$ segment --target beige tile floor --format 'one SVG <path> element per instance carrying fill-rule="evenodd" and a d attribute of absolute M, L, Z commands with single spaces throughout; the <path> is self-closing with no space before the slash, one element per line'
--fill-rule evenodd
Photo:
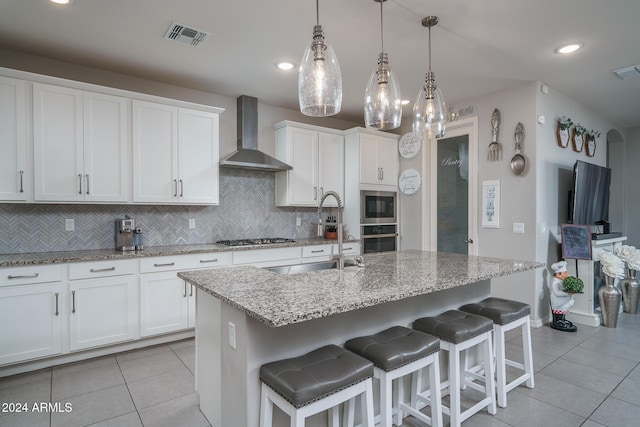
<path fill-rule="evenodd" d="M 164 426 L 197 427 L 210 425 L 198 409 L 198 395 L 194 390 L 194 340 L 190 339 L 153 347 L 60 366 L 0 379 L 0 402 L 26 402 L 29 406 L 41 402 L 56 402 L 71 403 L 73 411 L 65 413 L 30 412 L 26 413 L 0 413 L 0 427 L 25 426 L 99 426 L 103 427 Z M 463 426 L 542 426 L 546 427 L 575 426 L 595 427 L 600 426 L 623 427 L 640 426 L 640 315 L 621 314 L 617 328 L 592 328 L 579 325 L 577 333 L 562 333 L 546 326 L 532 330 L 536 387 L 531 389 L 521 386 L 508 394 L 508 408 L 500 408 L 494 417 L 482 411 L 465 422 Z M 518 335 L 509 335 L 508 351 L 515 359 L 521 354 Z M 415 420 L 406 419 L 403 427 L 419 426 Z"/>

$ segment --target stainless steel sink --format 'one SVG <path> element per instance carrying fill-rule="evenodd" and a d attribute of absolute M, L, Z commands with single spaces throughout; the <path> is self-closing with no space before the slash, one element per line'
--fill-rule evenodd
<path fill-rule="evenodd" d="M 307 272 L 320 270 L 333 269 L 337 268 L 337 261 L 333 260 L 331 261 L 319 262 L 313 263 L 290 265 L 271 267 L 264 268 L 274 272 L 280 274 L 290 274 L 303 273 Z"/>

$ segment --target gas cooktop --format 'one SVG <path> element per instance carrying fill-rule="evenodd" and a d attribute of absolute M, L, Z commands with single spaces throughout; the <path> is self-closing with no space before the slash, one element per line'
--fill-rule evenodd
<path fill-rule="evenodd" d="M 220 240 L 215 243 L 220 244 L 228 246 L 238 246 L 261 245 L 265 245 L 283 243 L 294 242 L 294 239 L 280 238 L 259 238 L 255 239 L 249 239 L 227 240 Z"/>

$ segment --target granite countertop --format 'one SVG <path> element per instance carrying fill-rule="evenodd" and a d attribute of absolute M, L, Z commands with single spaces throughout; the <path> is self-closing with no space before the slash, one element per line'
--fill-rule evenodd
<path fill-rule="evenodd" d="M 134 251 L 122 252 L 111 249 L 106 249 L 71 251 L 44 252 L 13 254 L 0 254 L 0 267 L 53 264 L 60 263 L 107 260 L 121 260 L 146 257 L 180 255 L 185 254 L 242 251 L 262 249 L 268 249 L 327 244 L 336 244 L 337 240 L 329 240 L 321 238 L 301 238 L 291 242 L 265 245 L 243 246 L 233 247 L 215 244 L 200 244 L 147 247 L 142 251 Z M 349 239 L 344 242 L 358 242 L 358 240 Z"/>
<path fill-rule="evenodd" d="M 179 277 L 264 323 L 272 327 L 277 327 L 412 297 L 529 270 L 544 267 L 545 263 L 413 250 L 364 255 L 365 268 L 348 267 L 343 270 L 324 270 L 288 275 L 282 275 L 271 271 L 250 266 L 227 267 L 178 273 Z"/>

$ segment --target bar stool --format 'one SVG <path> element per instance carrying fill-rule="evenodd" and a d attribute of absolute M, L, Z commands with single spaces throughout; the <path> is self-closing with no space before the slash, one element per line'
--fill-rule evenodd
<path fill-rule="evenodd" d="M 412 328 L 440 337 L 440 349 L 448 351 L 448 380 L 441 383 L 441 389 L 449 387 L 450 407 L 442 405 L 442 411 L 450 416 L 450 426 L 460 426 L 463 421 L 487 406 L 489 414 L 496 414 L 496 406 L 492 350 L 492 336 L 493 325 L 490 320 L 484 317 L 456 310 L 449 310 L 437 316 L 417 319 Z M 465 370 L 460 358 L 466 350 L 482 344 L 484 364 L 484 375 Z M 466 386 L 485 393 L 485 397 L 465 411 L 461 411 L 461 397 L 460 388 Z M 429 393 L 420 392 L 418 387 L 416 394 L 411 398 L 419 401 L 429 399 Z M 484 385 L 474 382 L 483 381 Z"/>
<path fill-rule="evenodd" d="M 327 345 L 301 356 L 268 363 L 260 367 L 260 378 L 262 382 L 261 394 L 260 427 L 271 427 L 273 420 L 273 404 L 275 404 L 291 417 L 291 427 L 303 427 L 307 417 L 330 409 L 329 425 L 337 427 L 339 423 L 338 405 L 360 395 L 361 399 L 363 426 L 374 427 L 372 382 L 373 365 L 370 361 L 335 345 Z"/>
<path fill-rule="evenodd" d="M 498 405 L 503 408 L 507 406 L 507 393 L 525 381 L 528 388 L 534 388 L 534 376 L 530 324 L 530 305 L 523 303 L 506 299 L 490 297 L 478 303 L 467 304 L 459 308 L 462 311 L 479 315 L 492 319 L 494 326 L 494 356 L 496 361 Z M 522 336 L 522 346 L 524 357 L 524 364 L 505 358 L 505 332 L 521 326 Z M 507 364 L 524 372 L 522 375 L 510 382 L 507 382 L 506 371 Z"/>
<path fill-rule="evenodd" d="M 442 412 L 439 386 L 440 382 L 439 354 L 440 340 L 431 335 L 400 326 L 395 326 L 373 335 L 358 337 L 345 342 L 345 348 L 373 362 L 374 366 L 374 378 L 380 379 L 380 421 L 382 426 L 391 426 L 393 411 L 392 393 L 396 395 L 395 425 L 401 425 L 405 412 L 433 426 L 442 426 Z M 429 367 L 430 390 L 434 391 L 434 397 L 431 402 L 431 417 L 419 411 L 417 406 L 407 405 L 404 401 L 404 376 L 421 371 L 425 367 Z M 398 378 L 397 385 L 393 390 L 393 382 Z"/>

